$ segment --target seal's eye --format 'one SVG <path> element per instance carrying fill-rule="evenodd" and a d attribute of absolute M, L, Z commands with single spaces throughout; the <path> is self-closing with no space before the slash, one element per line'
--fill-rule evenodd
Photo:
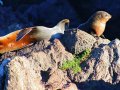
<path fill-rule="evenodd" d="M 99 13 L 98 18 L 102 18 L 102 15 L 100 14 Z"/>
<path fill-rule="evenodd" d="M 106 14 L 103 16 L 108 17 L 108 15 Z"/>

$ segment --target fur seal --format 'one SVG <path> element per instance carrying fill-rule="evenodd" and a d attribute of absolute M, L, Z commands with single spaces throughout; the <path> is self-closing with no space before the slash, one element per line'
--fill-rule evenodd
<path fill-rule="evenodd" d="M 55 26 L 51 28 L 50 28 L 43 26 L 38 26 L 26 28 L 12 32 L 4 36 L 0 37 L 0 53 L 3 53 L 11 51 L 20 49 L 32 43 L 42 40 L 50 40 L 56 38 L 60 38 L 63 33 L 64 35 L 64 32 L 66 28 L 65 28 L 67 23 L 68 25 L 70 21 L 68 20 L 70 19 L 64 19 L 61 21 Z"/>
<path fill-rule="evenodd" d="M 38 26 L 29 28 L 25 28 L 24 30 L 21 30 L 17 36 L 16 41 L 18 41 L 22 39 L 23 38 L 25 37 L 23 36 L 29 35 L 31 39 L 32 38 L 33 38 L 39 41 L 40 40 L 48 39 L 48 40 L 56 38 L 60 38 L 61 34 L 65 34 L 64 33 L 66 26 L 65 24 L 69 24 L 70 21 L 67 19 L 63 19 L 65 20 L 60 21 L 57 25 L 51 28 L 46 27 L 42 26 Z"/>
<path fill-rule="evenodd" d="M 104 11 L 99 11 L 95 12 L 85 23 L 79 25 L 78 28 L 79 29 L 87 31 L 85 32 L 91 33 L 91 32 L 96 34 L 97 37 L 98 35 L 98 37 L 102 35 L 105 29 L 107 21 L 109 21 L 109 20 L 112 16 L 108 13 Z"/>

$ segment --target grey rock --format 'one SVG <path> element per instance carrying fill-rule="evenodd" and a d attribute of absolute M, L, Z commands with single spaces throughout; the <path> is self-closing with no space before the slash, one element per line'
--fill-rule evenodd
<path fill-rule="evenodd" d="M 110 43 L 110 40 L 101 38 L 100 36 L 97 40 L 96 38 L 96 41 L 93 46 L 93 48 L 97 48 L 96 47 L 105 45 Z"/>
<path fill-rule="evenodd" d="M 41 41 L 37 43 L 34 45 L 24 48 L 20 50 L 6 53 L 1 56 L 1 61 L 4 58 L 16 56 L 20 56 L 19 57 L 23 56 L 27 57 L 29 61 L 36 65 L 36 63 L 38 67 L 39 65 L 43 71 L 45 71 L 49 69 L 49 68 L 56 67 L 56 68 L 59 67 L 60 64 L 62 64 L 62 62 L 67 60 L 71 60 L 73 59 L 73 55 L 65 50 L 65 49 L 61 43 L 58 39 L 55 39 L 54 42 L 50 43 L 49 41 Z"/>
<path fill-rule="evenodd" d="M 72 80 L 80 84 L 81 85 L 80 83 L 84 83 L 84 81 L 85 83 L 86 81 L 85 86 L 87 86 L 83 88 L 86 90 L 99 90 L 98 88 L 96 89 L 92 89 L 98 86 L 101 86 L 99 85 L 101 84 L 96 82 L 99 81 L 103 83 L 104 82 L 103 86 L 104 85 L 108 85 L 107 90 L 108 90 L 108 87 L 112 89 L 109 90 L 113 90 L 113 88 L 114 87 L 110 86 L 111 83 L 111 85 L 115 85 L 119 84 L 120 80 L 120 40 L 116 39 L 112 41 L 108 44 L 100 46 L 96 48 L 91 52 L 91 56 L 87 59 L 87 61 L 83 63 L 82 67 L 82 71 L 80 73 L 74 74 L 70 69 L 68 73 L 71 79 Z M 87 82 L 91 82 L 94 84 L 88 83 L 87 83 Z M 117 90 L 120 87 L 116 87 Z M 109 83 L 109 86 L 108 84 L 106 84 L 104 83 Z M 89 88 L 89 89 L 87 88 L 88 86 Z M 95 83 L 93 83 L 94 81 Z M 106 90 L 105 88 L 104 90 Z M 102 84 L 101 85 L 102 87 Z"/>
<path fill-rule="evenodd" d="M 3 85 L 6 90 L 13 90 L 18 88 L 21 89 L 27 90 L 27 89 L 31 90 L 35 90 L 35 88 L 39 90 L 45 90 L 43 89 L 50 90 L 54 90 L 58 89 L 65 90 L 70 90 L 70 87 L 75 89 L 77 90 L 77 87 L 70 81 L 73 81 L 78 84 L 79 87 L 80 85 L 80 90 L 97 90 L 92 88 L 94 88 L 101 85 L 107 85 L 100 82 L 98 83 L 95 82 L 101 80 L 105 83 L 110 83 L 108 84 L 114 85 L 118 84 L 120 80 L 120 64 L 120 49 L 120 40 L 116 39 L 116 40 L 110 42 L 109 40 L 100 38 L 97 40 L 92 36 L 84 31 L 78 30 L 77 31 L 73 29 L 74 30 L 66 31 L 62 41 L 64 45 L 64 47 L 60 41 L 60 40 L 56 39 L 52 42 L 46 41 L 46 40 L 38 42 L 32 45 L 26 46 L 25 48 L 18 50 L 6 53 L 1 56 L 0 61 L 1 61 L 6 58 L 10 58 L 12 59 L 8 65 L 7 67 L 7 64 L 4 65 L 5 69 L 3 67 L 3 69 L 5 73 L 1 74 L 2 83 L 0 83 L 1 87 Z M 73 55 L 67 51 L 66 52 L 66 47 L 67 49 L 69 48 L 73 53 L 77 54 L 88 48 L 92 48 L 93 49 L 90 56 L 86 61 L 81 64 L 82 70 L 82 71 L 76 74 L 75 74 L 70 70 L 68 70 L 68 73 L 57 68 L 65 61 L 68 60 L 73 60 Z M 42 75 L 42 72 L 47 72 L 48 74 L 48 78 L 44 81 L 45 74 Z M 74 49 L 71 50 L 72 46 Z M 92 85 L 91 83 L 87 82 L 92 82 Z M 4 76 L 5 80 L 3 78 Z M 50 73 L 49 71 L 50 68 Z"/>
<path fill-rule="evenodd" d="M 61 81 L 64 79 L 64 83 L 58 88 L 62 88 L 62 85 L 67 84 L 67 79 L 65 79 L 67 77 L 67 74 L 64 78 L 65 74 L 60 70 L 58 70 L 58 67 L 64 62 L 62 61 L 71 60 L 73 59 L 73 55 L 65 50 L 65 49 L 61 43 L 58 39 L 56 39 L 52 42 L 46 41 L 41 41 L 31 46 L 24 48 L 20 50 L 15 51 L 6 53 L 1 56 L 1 60 L 3 60 L 3 58 L 8 58 L 9 56 L 12 60 L 9 63 L 7 67 L 5 64 L 6 68 L 6 69 L 2 71 L 5 72 L 4 77 L 6 77 L 6 80 L 2 79 L 4 83 L 5 80 L 5 84 L 3 83 L 5 90 L 40 90 L 45 90 L 45 86 L 43 84 L 42 80 L 43 76 L 41 76 L 41 71 L 45 71 L 46 73 L 49 69 L 53 70 L 50 72 L 50 76 L 49 80 L 48 81 L 49 84 L 52 80 L 50 78 L 55 78 L 53 76 L 57 75 L 53 73 L 55 73 L 55 72 L 62 76 L 62 78 L 61 78 L 57 76 L 56 81 L 57 79 L 59 83 Z M 53 79 L 53 83 L 55 83 Z M 2 66 L 2 63 L 1 64 Z M 46 82 L 47 84 L 47 81 Z"/>
<path fill-rule="evenodd" d="M 5 72 L 6 70 L 6 74 L 5 85 L 4 90 L 45 90 L 45 88 L 43 84 L 41 83 L 41 79 L 40 72 L 35 70 L 34 69 L 34 65 L 30 64 L 29 60 L 26 59 L 28 58 L 22 57 L 15 57 L 8 65 L 8 67 L 7 65 Z"/>
<path fill-rule="evenodd" d="M 93 45 L 96 41 L 96 39 L 91 35 L 83 31 L 78 29 L 79 30 L 73 29 L 66 31 L 63 38 L 63 43 L 65 47 L 66 47 L 68 51 L 74 54 L 78 54 L 87 49 L 91 49 L 93 46 Z"/>
<path fill-rule="evenodd" d="M 71 82 L 67 76 L 67 73 L 66 73 L 59 69 L 58 69 L 53 72 L 52 73 L 50 72 L 51 73 L 46 85 L 47 86 L 49 87 L 45 88 L 49 90 L 50 86 L 52 89 L 53 90 L 61 89 L 65 84 L 66 86 L 67 82 Z"/>

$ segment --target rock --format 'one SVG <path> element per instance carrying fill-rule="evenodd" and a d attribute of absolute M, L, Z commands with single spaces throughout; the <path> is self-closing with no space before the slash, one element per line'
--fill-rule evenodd
<path fill-rule="evenodd" d="M 66 75 L 60 70 L 58 70 L 59 65 L 61 65 L 63 61 L 70 60 L 74 59 L 73 58 L 73 55 L 65 50 L 65 49 L 61 43 L 58 39 L 56 39 L 52 42 L 46 41 L 41 41 L 31 46 L 24 48 L 20 50 L 15 51 L 6 53 L 2 55 L 0 60 L 1 60 L 2 62 L 3 58 L 7 58 L 9 57 L 12 59 L 8 66 L 5 70 L 3 68 L 3 72 L 6 71 L 4 77 L 6 77 L 5 81 L 2 77 L 3 81 L 3 83 L 0 83 L 0 85 L 3 84 L 3 86 L 6 81 L 4 89 L 5 88 L 8 90 L 16 90 L 14 89 L 21 90 L 40 90 L 44 90 L 44 85 L 41 83 L 47 83 L 47 82 L 42 82 L 44 74 L 42 77 L 41 71 L 47 71 L 48 69 L 52 69 L 50 78 L 49 79 L 48 81 L 49 85 L 51 82 L 55 83 L 53 79 L 51 79 L 56 77 L 56 80 L 61 82 L 61 80 L 63 84 L 60 85 L 60 89 L 65 83 L 66 85 L 67 80 L 62 80 L 68 76 L 64 77 Z M 55 75 L 60 75 L 59 77 Z M 1 75 L 3 75 L 2 73 Z M 60 77 L 61 75 L 61 79 Z M 2 66 L 2 63 L 1 64 Z"/>
<path fill-rule="evenodd" d="M 53 72 L 50 76 L 50 77 L 47 82 L 47 85 L 45 86 L 50 86 L 47 88 L 51 87 L 52 89 L 53 90 L 61 89 L 65 84 L 67 84 L 68 81 L 71 82 L 68 78 L 67 76 L 67 72 L 66 75 L 62 70 L 58 69 L 57 70 Z"/>
<path fill-rule="evenodd" d="M 107 86 L 109 85 L 104 83 L 110 83 L 108 84 L 114 85 L 118 84 L 120 81 L 120 40 L 116 39 L 112 41 L 108 44 L 101 46 L 100 46 L 96 48 L 91 52 L 91 56 L 87 59 L 87 61 L 83 63 L 84 64 L 80 67 L 82 67 L 82 71 L 80 73 L 74 74 L 73 75 L 72 71 L 69 71 L 68 74 L 73 81 L 79 83 L 79 85 L 82 85 L 87 86 L 83 88 L 86 90 L 92 90 L 96 87 L 97 89 L 98 90 L 100 90 L 97 87 L 101 87 L 100 84 L 101 82 L 103 85 L 107 85 Z M 113 87 L 111 86 L 110 88 L 112 89 Z M 87 88 L 88 86 L 89 88 L 89 89 Z M 89 83 L 86 82 L 91 82 Z M 108 86 L 107 89 L 108 90 Z M 94 89 L 95 90 L 97 90 L 95 89 Z"/>
<path fill-rule="evenodd" d="M 36 66 L 38 66 L 42 69 L 40 70 L 46 71 L 50 68 L 56 68 L 60 66 L 58 65 L 61 65 L 63 61 L 70 60 L 74 59 L 73 58 L 73 55 L 70 53 L 66 51 L 65 50 L 65 49 L 59 40 L 55 39 L 53 43 L 51 43 L 48 41 L 41 41 L 37 43 L 34 45 L 24 48 L 20 50 L 6 53 L 5 54 L 1 56 L 1 61 L 4 57 L 5 58 L 16 56 L 20 56 L 19 57 L 23 56 L 27 57 L 29 61 L 33 63 Z"/>
<path fill-rule="evenodd" d="M 41 80 L 40 72 L 35 70 L 34 69 L 34 65 L 30 64 L 29 60 L 26 59 L 28 58 L 22 57 L 15 57 L 8 65 L 8 67 L 6 67 L 6 72 L 5 87 L 4 86 L 5 90 L 29 90 L 27 89 L 32 90 L 45 90 L 44 86 L 42 85 Z"/>
<path fill-rule="evenodd" d="M 50 76 L 47 82 L 47 84 L 46 84 L 46 90 L 78 90 L 77 86 L 74 83 L 71 83 L 70 79 L 67 77 L 67 73 L 59 69 L 57 69 L 56 71 L 52 72 L 52 70 L 50 71 L 51 74 L 50 74 Z M 52 72 L 52 73 L 51 72 Z"/>
<path fill-rule="evenodd" d="M 96 41 L 96 39 L 91 35 L 83 31 L 78 29 L 78 30 L 73 29 L 71 30 L 66 31 L 64 35 L 62 40 L 64 45 L 67 49 L 68 51 L 74 54 L 78 54 L 87 49 L 91 49 L 93 46 L 93 45 Z"/>
<path fill-rule="evenodd" d="M 33 61 L 35 60 L 34 64 L 39 64 L 37 65 L 41 66 L 42 70 L 45 71 L 49 69 L 50 68 L 56 68 L 56 70 L 59 66 L 60 65 L 64 62 L 62 61 L 71 60 L 73 59 L 73 55 L 70 53 L 66 51 L 65 50 L 65 49 L 59 40 L 56 39 L 51 45 L 47 46 L 47 48 L 38 53 L 39 52 L 32 52 L 32 54 L 30 58 L 29 56 L 30 61 L 34 62 Z"/>
<path fill-rule="evenodd" d="M 93 47 L 94 48 L 98 47 L 99 45 L 103 45 L 111 43 L 110 42 L 110 40 L 101 38 L 102 37 L 99 37 L 94 44 Z"/>
<path fill-rule="evenodd" d="M 75 86 L 77 85 L 73 83 L 69 83 L 69 84 L 62 88 L 61 90 L 78 90 L 77 86 Z M 79 88 L 79 90 L 80 90 L 80 89 Z"/>
<path fill-rule="evenodd" d="M 120 58 L 119 60 L 120 54 L 120 40 L 116 39 L 116 40 L 110 42 L 109 40 L 100 38 L 97 40 L 92 36 L 83 31 L 79 30 L 71 30 L 68 32 L 67 30 L 65 33 L 62 40 L 55 39 L 53 42 L 51 42 L 44 40 L 31 45 L 29 45 L 22 49 L 10 52 L 4 53 L 6 54 L 1 55 L 0 62 L 1 60 L 0 69 L 2 66 L 2 73 L 0 73 L 0 84 L 0 88 L 1 90 L 4 88 L 8 90 L 18 89 L 18 90 L 23 88 L 25 90 L 29 89 L 30 90 L 54 90 L 58 89 L 65 90 L 78 90 L 77 88 L 78 86 L 80 90 L 97 90 L 93 88 L 100 87 L 102 85 L 106 87 L 107 84 L 107 90 L 108 90 L 108 86 L 110 88 L 112 88 L 113 86 L 110 85 L 115 85 L 117 90 L 117 85 L 120 81 Z M 75 47 L 73 52 L 77 54 L 88 48 L 92 48 L 92 51 L 90 56 L 86 61 L 81 63 L 81 68 L 82 68 L 81 72 L 74 74 L 70 69 L 66 71 L 63 71 L 59 69 L 59 67 L 64 61 L 69 60 L 73 60 L 74 56 L 72 54 L 65 50 L 65 46 L 66 48 L 70 48 Z M 4 62 L 6 62 L 4 58 L 8 58 L 12 59 L 8 64 Z M 76 82 L 77 86 L 74 84 Z M 62 44 L 63 42 L 64 46 Z"/>
<path fill-rule="evenodd" d="M 77 29 L 79 30 L 72 29 L 71 30 L 65 31 L 65 33 L 63 37 L 62 41 L 64 45 L 67 49 L 68 51 L 74 54 L 78 54 L 87 49 L 95 48 L 99 46 L 100 45 L 102 45 L 110 43 L 110 40 L 101 38 L 102 37 L 96 38 L 82 30 Z"/>

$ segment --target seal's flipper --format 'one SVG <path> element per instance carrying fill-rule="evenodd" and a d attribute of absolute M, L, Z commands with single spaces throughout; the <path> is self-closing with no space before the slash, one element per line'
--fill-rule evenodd
<path fill-rule="evenodd" d="M 19 41 L 20 40 L 25 36 L 30 33 L 33 29 L 34 28 L 26 28 L 22 30 L 18 33 L 18 34 L 16 38 L 16 41 Z"/>

